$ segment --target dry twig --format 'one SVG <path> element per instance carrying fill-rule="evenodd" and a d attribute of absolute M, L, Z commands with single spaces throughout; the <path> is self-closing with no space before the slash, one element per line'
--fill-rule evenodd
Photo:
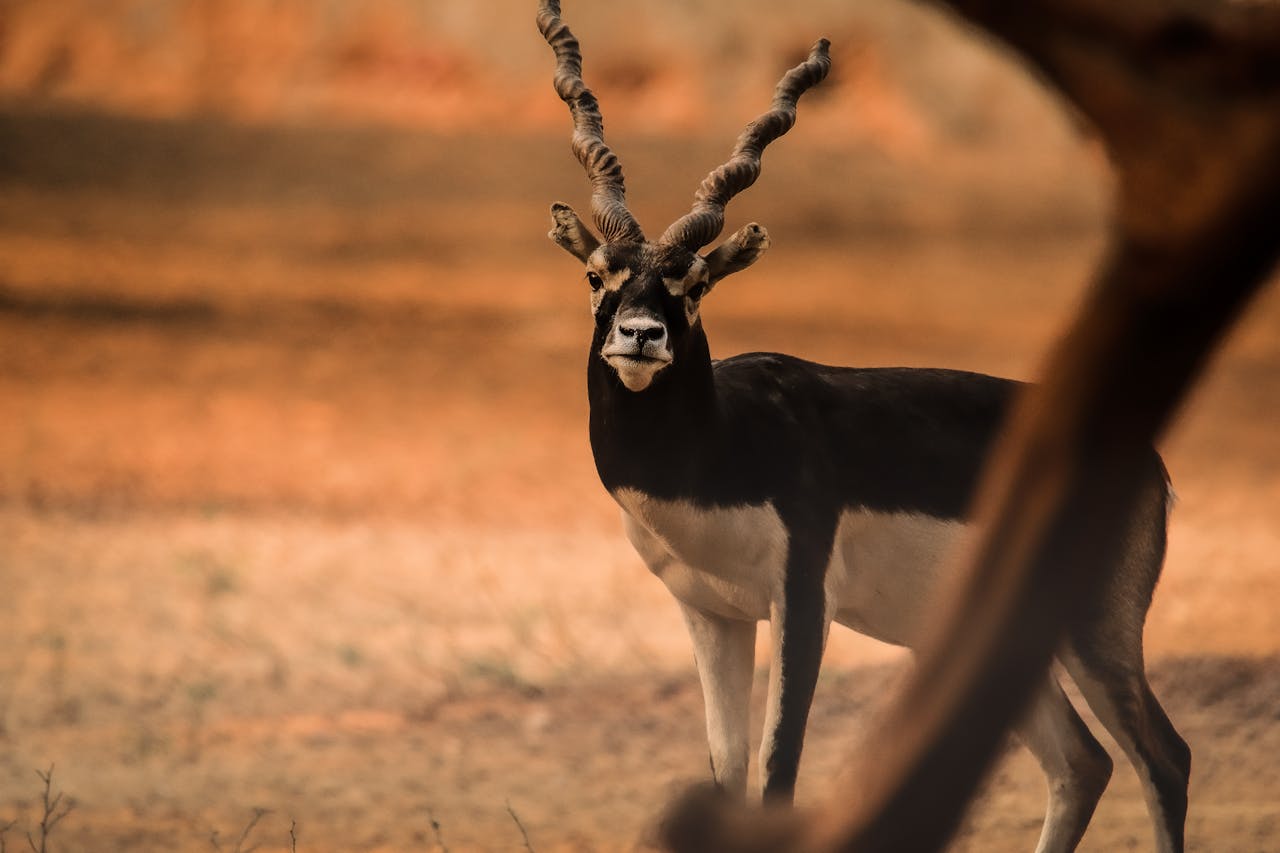
<path fill-rule="evenodd" d="M 534 853 L 534 849 L 531 844 L 527 831 L 512 806 L 508 799 L 506 802 L 506 809 L 518 828 L 522 836 L 525 849 L 529 853 Z"/>
<path fill-rule="evenodd" d="M 252 831 L 265 815 L 270 814 L 271 810 L 255 807 L 252 816 L 242 830 L 236 842 L 233 853 L 251 853 L 258 848 L 256 844 L 245 849 L 244 844 Z M 210 836 L 210 843 L 216 851 L 222 851 L 218 830 L 213 829 Z M 290 833 L 293 838 L 293 826 Z"/>
<path fill-rule="evenodd" d="M 247 840 L 249 835 L 263 817 L 271 812 L 269 809 L 264 809 L 259 807 L 255 807 L 253 816 L 244 827 L 237 841 L 234 849 L 234 853 L 251 853 L 258 848 L 256 844 L 245 849 L 244 844 Z"/>
<path fill-rule="evenodd" d="M 29 845 L 34 853 L 47 853 L 48 839 L 57 825 L 73 810 L 75 803 L 71 798 L 64 799 L 63 791 L 52 795 L 52 779 L 55 765 L 51 764 L 48 771 L 35 771 L 43 782 L 42 803 L 42 816 L 39 824 L 38 843 L 29 830 L 26 835 Z"/>

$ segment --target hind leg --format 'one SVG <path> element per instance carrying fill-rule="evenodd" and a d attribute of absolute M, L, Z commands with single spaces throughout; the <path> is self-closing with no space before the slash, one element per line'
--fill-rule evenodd
<path fill-rule="evenodd" d="M 1139 776 L 1154 826 L 1158 851 L 1162 853 L 1180 853 L 1183 849 L 1191 758 L 1190 749 L 1177 732 L 1152 692 L 1146 678 L 1139 647 L 1135 660 L 1104 656 L 1097 647 L 1086 642 L 1072 641 L 1062 659 L 1093 711 L 1123 749 Z"/>
<path fill-rule="evenodd" d="M 1075 849 L 1084 833 L 1096 806 L 1110 778 L 1112 766 L 1111 758 L 1090 732 L 1063 692 L 1056 679 L 1051 678 L 1035 700 L 1027 715 L 1016 728 L 1018 736 L 1038 760 L 1046 776 L 1048 785 L 1048 806 L 1037 853 L 1069 853 Z"/>
<path fill-rule="evenodd" d="M 1164 558 L 1167 539 L 1167 515 L 1171 499 L 1162 469 L 1158 483 L 1154 477 L 1149 493 L 1136 509 L 1126 551 L 1095 603 L 1070 627 L 1060 658 L 1100 721 L 1117 741 L 1138 773 L 1154 826 L 1157 848 L 1162 853 L 1180 853 L 1183 849 L 1191 757 L 1189 747 L 1178 734 L 1150 688 L 1146 678 L 1143 649 L 1143 627 Z"/>

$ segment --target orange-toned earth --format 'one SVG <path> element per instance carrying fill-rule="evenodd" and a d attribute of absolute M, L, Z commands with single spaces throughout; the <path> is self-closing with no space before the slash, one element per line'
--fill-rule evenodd
<path fill-rule="evenodd" d="M 287 851 L 295 820 L 298 851 L 523 849 L 522 825 L 534 850 L 635 848 L 674 791 L 707 775 L 699 692 L 678 611 L 621 540 L 615 509 L 596 481 L 587 444 L 583 368 L 590 322 L 580 268 L 545 239 L 549 200 L 584 201 L 585 185 L 560 135 L 440 135 L 404 130 L 239 127 L 212 120 L 146 121 L 16 107 L 0 114 L 0 674 L 0 825 L 15 850 L 36 821 L 41 769 L 77 804 L 50 839 L 54 851 L 232 850 L 257 809 L 266 809 L 242 846 Z M 940 365 L 1026 378 L 1081 293 L 1101 239 L 1102 178 L 1084 148 L 1068 163 L 990 164 L 957 152 L 908 167 L 868 151 L 789 139 L 769 153 L 762 184 L 734 203 L 730 226 L 756 218 L 771 228 L 775 248 L 756 268 L 719 287 L 703 311 L 716 355 L 771 348 L 834 363 Z M 1253 308 L 1162 445 L 1177 491 L 1169 558 L 1146 632 L 1153 682 L 1194 751 L 1190 849 L 1258 853 L 1280 849 L 1280 528 L 1280 293 L 1273 287 Z M 905 665 L 901 652 L 837 632 L 815 706 L 798 798 L 813 803 Z M 675 217 L 703 173 L 723 155 L 724 142 L 625 135 L 620 144 L 643 222 Z M 983 852 L 1032 849 L 1043 809 L 1044 787 L 1029 755 L 1013 749 L 997 770 L 956 848 Z M 1151 847 L 1138 783 L 1109 739 L 1119 768 L 1083 846 L 1092 852 Z"/>

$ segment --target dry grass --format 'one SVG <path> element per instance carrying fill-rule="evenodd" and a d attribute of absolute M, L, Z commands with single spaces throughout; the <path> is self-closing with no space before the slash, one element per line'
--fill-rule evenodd
<path fill-rule="evenodd" d="M 589 321 L 580 273 L 543 240 L 546 202 L 579 185 L 560 140 L 447 140 L 404 133 L 276 131 L 8 115 L 14 135 L 0 183 L 0 623 L 0 819 L 29 804 L 31 769 L 56 761 L 60 780 L 81 804 L 60 830 L 69 850 L 207 849 L 214 827 L 234 832 L 260 807 L 263 849 L 286 849 L 285 814 L 306 830 L 306 850 L 479 849 L 520 844 L 506 801 L 540 850 L 630 847 L 672 785 L 704 775 L 701 710 L 679 614 L 618 536 L 615 510 L 596 482 L 586 440 L 582 367 Z M 906 232 L 904 222 L 961 219 L 982 173 L 946 173 L 933 196 L 920 175 L 896 176 L 811 235 L 813 218 L 839 201 L 815 186 L 802 141 L 769 162 L 769 179 L 734 214 L 770 224 L 777 246 L 758 268 L 717 292 L 705 311 L 716 354 L 774 348 L 841 364 L 943 364 L 1025 378 L 1079 289 L 1099 235 L 1073 225 L 1057 238 L 1014 227 L 1027 212 L 1007 175 L 990 230 Z M 1241 329 L 1164 446 L 1179 495 L 1169 561 L 1147 634 L 1164 692 L 1198 752 L 1191 835 L 1204 850 L 1268 850 L 1280 831 L 1264 793 L 1278 725 L 1264 697 L 1280 641 L 1270 605 L 1280 591 L 1280 447 L 1273 432 L 1280 403 L 1280 296 L 1272 290 Z M 901 655 L 843 632 L 835 635 L 801 784 L 811 797 L 890 678 Z M 1012 756 L 974 824 L 971 850 L 1029 847 L 1042 806 L 1035 768 Z M 1121 773 L 1089 839 L 1098 851 L 1146 838 L 1137 785 Z M 633 141 L 636 186 L 676 184 L 659 176 L 665 162 L 711 158 L 706 144 Z M 859 229 L 887 198 L 900 225 L 872 239 Z M 1097 191 L 1068 187 L 1057 198 L 1079 218 L 1096 209 Z M 516 149 L 555 168 L 531 171 L 506 155 Z M 842 181 L 871 175 L 858 163 L 843 167 Z"/>

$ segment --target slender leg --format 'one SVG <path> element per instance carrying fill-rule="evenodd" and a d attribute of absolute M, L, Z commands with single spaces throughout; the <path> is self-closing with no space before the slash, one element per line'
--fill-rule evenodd
<path fill-rule="evenodd" d="M 1146 680 L 1142 633 L 1145 617 L 1166 550 L 1167 491 L 1162 484 L 1134 517 L 1134 529 L 1122 567 L 1112 575 L 1108 589 L 1095 610 L 1068 629 L 1068 640 L 1060 657 L 1095 714 L 1123 749 L 1140 778 L 1155 831 L 1156 846 L 1160 853 L 1179 853 L 1183 850 L 1191 759 L 1190 749 L 1175 729 Z"/>
<path fill-rule="evenodd" d="M 1118 660 L 1108 661 L 1092 654 L 1087 644 L 1073 645 L 1071 652 L 1063 655 L 1063 661 L 1096 715 L 1120 745 L 1138 773 L 1153 821 L 1158 851 L 1162 853 L 1180 853 L 1184 848 L 1184 832 L 1188 802 L 1187 793 L 1191 761 L 1190 749 L 1177 732 L 1149 687 L 1140 658 L 1127 664 Z"/>
<path fill-rule="evenodd" d="M 1081 839 L 1112 772 L 1112 762 L 1108 754 L 1092 735 L 1054 678 L 1050 678 L 1016 731 L 1021 739 L 1036 757 L 1045 773 L 1049 789 L 1048 806 L 1037 853 L 1068 853 L 1075 850 Z"/>
<path fill-rule="evenodd" d="M 764 735 L 760 752 L 761 779 L 765 801 L 789 803 L 793 800 L 807 719 L 816 686 L 829 621 L 825 613 L 822 587 L 816 585 L 801 592 L 792 589 L 785 602 L 777 602 L 771 606 L 772 655 Z"/>
<path fill-rule="evenodd" d="M 741 798 L 746 792 L 749 751 L 749 708 L 754 666 L 756 622 L 727 619 L 681 603 L 681 607 L 693 643 L 697 668 L 703 691 L 712 774 L 717 785 L 732 797 Z"/>

